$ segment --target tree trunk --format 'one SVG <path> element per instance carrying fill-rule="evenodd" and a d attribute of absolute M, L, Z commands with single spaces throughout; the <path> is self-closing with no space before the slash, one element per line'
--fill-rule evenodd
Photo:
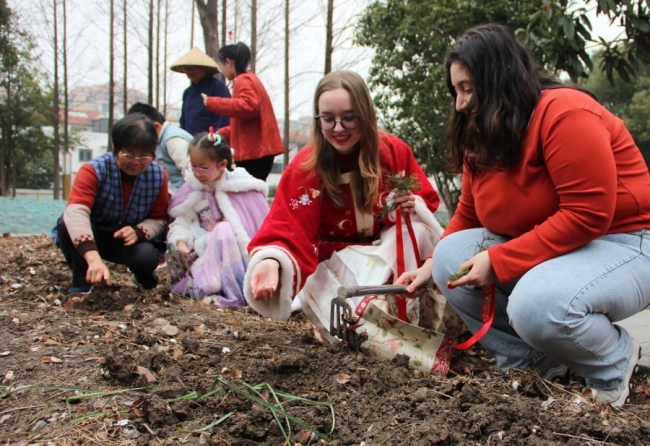
<path fill-rule="evenodd" d="M 328 0 L 327 9 L 326 39 L 325 60 L 325 68 L 324 73 L 327 74 L 331 71 L 332 67 L 333 38 L 333 18 L 334 0 Z"/>
<path fill-rule="evenodd" d="M 128 77 L 128 58 L 127 31 L 127 0 L 124 0 L 123 3 L 123 65 L 123 114 L 126 115 L 128 110 L 128 85 L 127 81 Z"/>
<path fill-rule="evenodd" d="M 287 166 L 289 161 L 290 141 L 290 116 L 289 112 L 290 100 L 290 83 L 289 62 L 290 48 L 289 43 L 290 31 L 289 27 L 290 9 L 290 0 L 285 0 L 285 28 L 284 45 L 285 49 L 284 72 L 285 77 L 284 82 L 284 118 L 283 139 L 285 151 L 283 161 L 283 170 Z"/>
<path fill-rule="evenodd" d="M 68 201 L 71 185 L 71 179 L 67 164 L 70 149 L 69 128 L 69 106 L 67 50 L 67 19 L 66 0 L 62 0 L 63 26 L 62 50 L 63 78 L 63 89 L 64 109 L 63 114 L 64 124 L 63 128 L 64 134 L 63 142 L 64 156 L 63 160 L 64 164 L 63 169 L 63 199 Z"/>
<path fill-rule="evenodd" d="M 114 0 L 110 0 L 110 17 L 109 24 L 110 22 L 109 39 L 109 73 L 108 106 L 108 147 L 110 151 L 112 144 L 111 135 L 111 131 L 114 119 L 114 95 L 115 91 L 114 74 Z"/>
<path fill-rule="evenodd" d="M 154 15 L 154 0 L 149 0 L 149 17 L 148 40 L 148 103 L 153 105 L 153 37 Z"/>
<path fill-rule="evenodd" d="M 160 111 L 160 49 L 161 31 L 161 0 L 157 0 L 156 13 L 156 37 L 155 60 L 155 108 Z"/>
<path fill-rule="evenodd" d="M 204 37 L 205 49 L 206 54 L 207 54 L 216 60 L 219 48 L 219 36 L 218 31 L 219 25 L 218 21 L 217 0 L 195 0 L 196 5 L 199 15 Z"/>
<path fill-rule="evenodd" d="M 167 70 L 168 40 L 168 34 L 169 0 L 165 0 L 165 6 L 164 29 L 164 38 L 163 61 L 163 116 L 167 117 L 167 76 L 168 70 Z"/>
<path fill-rule="evenodd" d="M 194 47 L 194 36 L 195 16 L 195 2 L 193 1 L 192 0 L 191 15 L 190 37 L 190 49 Z"/>
<path fill-rule="evenodd" d="M 255 73 L 256 60 L 257 56 L 257 0 L 251 0 L 251 46 L 250 48 L 251 52 L 250 70 Z"/>
<path fill-rule="evenodd" d="M 2 122 L 0 137 L 0 196 L 6 196 L 6 188 L 5 165 L 6 141 L 8 132 L 6 127 L 8 127 L 4 121 L 4 119 L 0 118 L 0 122 Z"/>
<path fill-rule="evenodd" d="M 15 161 L 16 153 L 15 140 L 12 136 L 9 141 L 9 146 L 10 150 L 9 151 L 10 173 L 10 187 L 12 191 L 11 197 L 16 198 L 16 159 Z"/>
<path fill-rule="evenodd" d="M 221 39 L 222 45 L 226 45 L 227 43 L 227 0 L 222 0 L 222 4 L 221 25 L 222 23 L 221 30 Z"/>
<path fill-rule="evenodd" d="M 58 32 L 57 9 L 56 0 L 53 0 L 53 27 L 54 25 L 53 36 L 54 64 L 54 86 L 53 97 L 54 137 L 53 158 L 54 164 L 53 193 L 54 199 L 60 199 L 60 146 L 59 121 L 59 93 L 58 54 Z"/>

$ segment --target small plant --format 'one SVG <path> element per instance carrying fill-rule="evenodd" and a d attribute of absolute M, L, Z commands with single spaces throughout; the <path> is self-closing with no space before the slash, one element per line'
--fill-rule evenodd
<path fill-rule="evenodd" d="M 487 250 L 491 246 L 498 240 L 492 236 L 488 236 L 484 234 L 481 242 L 476 245 L 474 255 Z M 468 274 L 470 271 L 469 269 L 465 269 L 449 275 L 448 282 L 453 282 Z"/>
<path fill-rule="evenodd" d="M 396 210 L 397 205 L 394 201 L 395 196 L 398 194 L 408 193 L 421 188 L 421 184 L 416 173 L 406 175 L 405 171 L 401 171 L 387 176 L 385 180 L 386 189 L 391 191 L 386 197 L 384 205 L 379 215 L 379 219 L 383 219 L 387 215 Z"/>

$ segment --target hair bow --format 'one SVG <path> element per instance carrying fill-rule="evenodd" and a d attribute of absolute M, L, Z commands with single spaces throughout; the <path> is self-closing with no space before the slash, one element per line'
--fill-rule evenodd
<path fill-rule="evenodd" d="M 214 128 L 210 125 L 209 130 L 208 140 L 212 142 L 214 146 L 219 146 L 222 142 L 222 138 L 219 134 L 214 132 Z"/>

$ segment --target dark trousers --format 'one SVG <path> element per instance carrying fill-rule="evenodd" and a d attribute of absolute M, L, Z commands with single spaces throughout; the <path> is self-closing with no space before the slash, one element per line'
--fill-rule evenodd
<path fill-rule="evenodd" d="M 272 168 L 275 155 L 269 155 L 264 157 L 256 159 L 252 159 L 243 161 L 236 162 L 237 167 L 242 167 L 246 169 L 252 176 L 265 182 Z"/>
<path fill-rule="evenodd" d="M 135 276 L 139 283 L 146 289 L 154 287 L 158 282 L 154 272 L 158 265 L 159 257 L 159 252 L 150 241 L 142 241 L 130 246 L 125 246 L 122 240 L 113 237 L 113 232 L 102 231 L 92 224 L 92 229 L 98 252 L 101 258 L 114 263 L 126 265 Z M 84 258 L 79 254 L 70 237 L 61 216 L 57 222 L 57 243 L 72 271 L 72 287 L 87 285 L 86 276 L 88 265 Z"/>

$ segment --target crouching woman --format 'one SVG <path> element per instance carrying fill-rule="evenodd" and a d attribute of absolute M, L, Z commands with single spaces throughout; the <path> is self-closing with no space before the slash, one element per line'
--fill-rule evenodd
<path fill-rule="evenodd" d="M 72 271 L 72 284 L 67 293 L 89 292 L 93 286 L 111 284 L 110 273 L 105 261 L 126 265 L 133 274 L 132 281 L 142 289 L 152 289 L 158 285 L 158 278 L 154 272 L 159 262 L 159 252 L 150 241 L 165 231 L 167 219 L 168 193 L 168 179 L 165 170 L 154 161 L 158 138 L 153 122 L 143 115 L 137 113 L 125 117 L 114 124 L 111 132 L 113 151 L 100 156 L 83 165 L 77 174 L 66 209 L 57 224 L 57 243 Z"/>

